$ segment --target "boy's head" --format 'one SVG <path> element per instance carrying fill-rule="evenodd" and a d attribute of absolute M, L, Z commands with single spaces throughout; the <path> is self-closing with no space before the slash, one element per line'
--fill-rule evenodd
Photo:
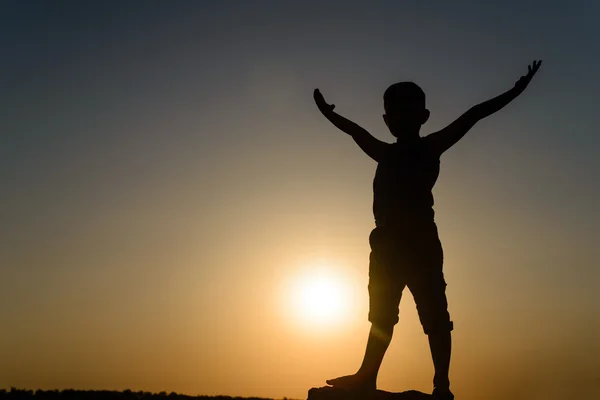
<path fill-rule="evenodd" d="M 418 137 L 420 128 L 429 118 L 429 111 L 425 106 L 425 94 L 419 86 L 412 82 L 400 82 L 392 85 L 384 92 L 384 107 L 385 113 L 383 116 L 385 122 L 393 136 L 399 139 L 408 139 Z"/>

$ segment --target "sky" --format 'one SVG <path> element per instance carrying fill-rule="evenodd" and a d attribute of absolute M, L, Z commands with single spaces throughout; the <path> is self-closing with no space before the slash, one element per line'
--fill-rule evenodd
<path fill-rule="evenodd" d="M 600 113 L 599 3 L 592 1 L 343 1 L 15 1 L 0 1 L 0 321 L 0 388 L 145 390 L 217 395 L 304 398 L 311 387 L 325 386 L 325 379 L 355 372 L 361 362 L 368 331 L 368 235 L 373 228 L 372 185 L 376 164 L 319 113 L 311 96 L 317 86 L 339 113 L 360 124 L 381 140 L 393 142 L 382 118 L 383 92 L 393 82 L 411 80 L 423 87 L 432 118 L 422 127 L 422 136 L 442 128 L 472 106 L 510 89 L 535 58 L 544 63 L 523 96 L 477 125 L 441 159 L 441 174 L 434 189 L 436 220 L 444 250 L 449 309 L 454 323 L 451 378 L 454 394 L 463 399 L 536 399 L 591 398 L 600 388 L 600 268 L 600 185 Z M 387 391 L 431 390 L 432 362 L 410 292 L 404 292 L 399 321 L 377 385 Z"/>

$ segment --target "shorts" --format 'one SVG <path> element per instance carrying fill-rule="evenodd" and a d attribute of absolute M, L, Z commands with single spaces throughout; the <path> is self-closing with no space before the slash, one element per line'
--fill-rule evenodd
<path fill-rule="evenodd" d="M 369 322 L 379 326 L 393 326 L 399 322 L 399 305 L 404 288 L 408 287 L 414 297 L 420 321 L 426 334 L 438 332 L 448 332 L 453 330 L 453 324 L 450 318 L 445 290 L 446 286 L 442 269 L 443 261 L 443 252 L 435 223 L 431 222 L 409 231 L 391 227 L 377 227 L 370 233 L 369 240 L 371 248 L 369 271 Z"/>

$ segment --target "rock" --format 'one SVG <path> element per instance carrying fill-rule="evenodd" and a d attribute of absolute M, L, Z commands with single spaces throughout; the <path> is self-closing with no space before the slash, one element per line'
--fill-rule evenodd
<path fill-rule="evenodd" d="M 325 387 L 313 388 L 308 391 L 308 396 L 307 400 L 431 400 L 433 399 L 432 395 L 413 390 L 397 393 L 378 390 L 376 392 L 368 393 L 354 392 L 350 390 L 331 387 L 330 385 Z"/>

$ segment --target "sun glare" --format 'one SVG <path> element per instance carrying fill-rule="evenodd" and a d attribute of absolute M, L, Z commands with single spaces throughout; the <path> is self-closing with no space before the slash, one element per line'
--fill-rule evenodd
<path fill-rule="evenodd" d="M 353 303 L 352 286 L 347 278 L 341 273 L 328 266 L 320 266 L 316 267 L 308 267 L 300 271 L 291 281 L 292 290 L 288 292 L 293 309 L 294 319 L 303 324 L 307 324 L 311 327 L 337 325 L 350 317 Z"/>

